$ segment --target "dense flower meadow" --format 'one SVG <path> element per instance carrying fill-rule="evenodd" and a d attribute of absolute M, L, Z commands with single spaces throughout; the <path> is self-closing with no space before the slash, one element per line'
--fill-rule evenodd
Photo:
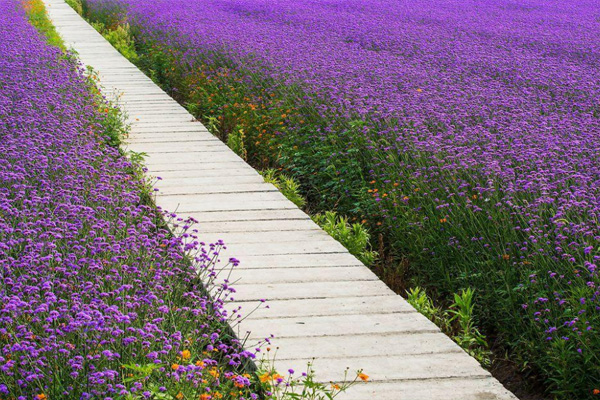
<path fill-rule="evenodd" d="M 28 20 L 19 0 L 0 1 L 0 188 L 0 399 L 73 399 L 249 399 L 258 397 L 250 390 L 251 378 L 241 367 L 255 355 L 242 349 L 227 327 L 222 302 L 234 291 L 225 284 L 204 288 L 201 279 L 212 280 L 221 243 L 198 247 L 190 222 L 153 209 L 135 166 L 108 144 L 111 134 L 107 120 L 113 111 L 89 81 L 80 72 L 73 58 L 46 44 Z M 165 226 L 163 216 L 173 223 L 173 233 Z M 186 243 L 186 253 L 182 252 L 183 237 Z M 200 270 L 199 274 L 191 265 L 191 260 Z"/>
<path fill-rule="evenodd" d="M 600 254 L 598 215 L 600 208 L 600 59 L 598 14 L 596 1 L 489 1 L 451 0 L 442 2 L 374 0 L 210 0 L 192 3 L 185 0 L 86 0 L 84 10 L 88 17 L 110 26 L 129 26 L 137 42 L 138 64 L 225 140 L 232 135 L 243 138 L 253 164 L 283 167 L 302 182 L 313 209 L 335 210 L 367 223 L 378 233 L 393 256 L 409 258 L 412 277 L 442 300 L 460 289 L 475 289 L 478 321 L 526 372 L 540 375 L 554 394 L 562 398 L 591 398 L 600 385 L 600 296 L 597 264 Z"/>

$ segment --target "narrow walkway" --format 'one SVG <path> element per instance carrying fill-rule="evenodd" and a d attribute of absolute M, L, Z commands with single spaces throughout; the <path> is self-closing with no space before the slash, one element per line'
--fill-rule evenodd
<path fill-rule="evenodd" d="M 322 230 L 247 164 L 120 54 L 62 0 L 45 0 L 51 18 L 66 43 L 78 52 L 82 62 L 99 72 L 101 83 L 105 88 L 122 94 L 120 100 L 132 123 L 132 130 L 125 147 L 138 152 L 147 152 L 146 162 L 150 176 L 160 176 L 157 204 L 182 216 L 191 216 L 198 220 L 202 239 L 206 242 L 222 239 L 229 245 L 226 256 L 234 256 L 242 261 L 231 280 L 238 280 L 236 303 L 246 311 L 252 310 L 260 299 L 267 299 L 270 308 L 257 311 L 241 323 L 240 336 L 249 331 L 253 340 L 276 335 L 273 347 L 279 346 L 277 361 L 280 370 L 304 371 L 307 362 L 314 358 L 314 367 L 320 381 L 342 380 L 346 366 L 353 372 L 362 368 L 371 378 L 372 382 L 355 386 L 339 399 L 422 400 L 427 399 L 472 400 L 516 399 L 433 324 L 390 290 L 375 275 Z"/>

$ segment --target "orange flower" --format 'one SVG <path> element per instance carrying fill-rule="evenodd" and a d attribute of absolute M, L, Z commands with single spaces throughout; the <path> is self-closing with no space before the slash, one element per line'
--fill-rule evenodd
<path fill-rule="evenodd" d="M 340 386 L 337 384 L 332 384 L 331 386 L 333 390 L 340 390 Z"/>
<path fill-rule="evenodd" d="M 593 395 L 597 395 L 600 394 L 600 389 L 594 389 L 593 391 Z"/>
<path fill-rule="evenodd" d="M 39 400 L 46 400 L 47 398 L 48 397 L 44 394 L 43 393 L 39 394 L 35 397 Z"/>
<path fill-rule="evenodd" d="M 171 368 L 174 370 L 177 370 L 179 367 L 179 365 L 177 364 L 172 364 Z"/>
<path fill-rule="evenodd" d="M 210 400 L 211 398 L 212 397 L 208 394 L 204 394 L 200 395 L 200 396 L 199 400 Z"/>
<path fill-rule="evenodd" d="M 194 364 L 199 367 L 204 368 L 205 364 L 203 361 L 198 361 Z"/>
<path fill-rule="evenodd" d="M 358 378 L 365 382 L 367 382 L 369 380 L 369 376 L 363 373 L 359 373 L 358 376 Z"/>
<path fill-rule="evenodd" d="M 180 392 L 176 395 L 176 399 L 178 400 L 182 400 L 184 397 L 183 393 L 181 392 Z"/>
<path fill-rule="evenodd" d="M 510 259 L 510 255 L 506 254 L 503 254 L 502 256 L 503 260 L 508 260 Z"/>
<path fill-rule="evenodd" d="M 182 358 L 185 360 L 190 358 L 191 356 L 191 352 L 188 350 L 183 350 L 181 353 Z"/>
<path fill-rule="evenodd" d="M 258 377 L 262 383 L 266 383 L 270 378 L 270 374 L 269 373 L 265 373 Z"/>
<path fill-rule="evenodd" d="M 440 223 L 446 223 L 447 221 L 447 219 L 446 218 L 442 218 L 441 220 L 440 218 Z"/>
<path fill-rule="evenodd" d="M 274 380 L 278 380 L 283 379 L 283 376 L 276 373 L 272 375 L 272 379 Z"/>

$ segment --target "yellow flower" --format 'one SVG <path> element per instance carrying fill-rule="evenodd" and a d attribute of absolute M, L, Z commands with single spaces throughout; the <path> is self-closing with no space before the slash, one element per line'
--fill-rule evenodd
<path fill-rule="evenodd" d="M 365 382 L 369 380 L 369 376 L 363 373 L 359 373 L 358 376 L 358 378 Z"/>
<path fill-rule="evenodd" d="M 190 358 L 191 356 L 191 352 L 188 350 L 183 350 L 181 354 L 182 358 L 185 360 Z"/>

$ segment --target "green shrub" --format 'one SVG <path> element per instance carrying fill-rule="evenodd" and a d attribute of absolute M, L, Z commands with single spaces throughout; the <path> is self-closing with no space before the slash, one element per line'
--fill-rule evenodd
<path fill-rule="evenodd" d="M 125 57 L 134 63 L 138 61 L 138 55 L 135 48 L 135 44 L 133 36 L 132 36 L 129 24 L 118 24 L 115 28 L 111 29 L 101 22 L 92 22 L 91 25 L 117 50 Z"/>
<path fill-rule="evenodd" d="M 83 15 L 83 6 L 81 0 L 65 0 L 66 3 L 72 8 L 80 15 Z"/>
<path fill-rule="evenodd" d="M 445 333 L 452 337 L 453 340 L 472 356 L 478 360 L 483 366 L 489 367 L 491 364 L 491 353 L 485 337 L 477 328 L 474 321 L 474 305 L 473 301 L 474 291 L 470 288 L 461 291 L 457 294 L 454 294 L 454 302 L 447 311 L 435 306 L 423 288 L 416 287 L 407 291 L 407 301 L 419 312 L 424 315 L 433 322 Z"/>
<path fill-rule="evenodd" d="M 437 319 L 438 320 L 442 319 L 443 312 L 439 307 L 435 307 L 432 300 L 428 297 L 425 290 L 417 286 L 417 287 L 409 289 L 407 292 L 407 301 L 419 312 L 425 316 L 432 321 L 437 323 Z"/>
<path fill-rule="evenodd" d="M 377 258 L 377 252 L 369 250 L 370 246 L 369 244 L 370 236 L 365 226 L 361 223 L 356 223 L 350 224 L 345 216 L 338 216 L 336 212 L 328 211 L 324 214 L 313 215 L 312 219 L 324 229 L 329 234 L 343 245 L 352 254 L 367 266 L 373 265 Z"/>
<path fill-rule="evenodd" d="M 230 132 L 227 139 L 227 143 L 228 147 L 238 155 L 245 160 L 247 157 L 247 153 L 246 149 L 244 145 L 244 138 L 245 136 L 243 128 L 239 127 Z"/>
<path fill-rule="evenodd" d="M 291 201 L 300 208 L 302 208 L 306 205 L 306 201 L 300 193 L 300 188 L 297 182 L 291 177 L 284 174 L 278 174 L 276 170 L 272 169 L 268 169 L 261 172 L 265 181 L 272 184 L 278 188 L 287 199 Z"/>
<path fill-rule="evenodd" d="M 476 358 L 481 364 L 487 367 L 491 366 L 489 347 L 485 336 L 476 328 L 474 320 L 474 306 L 473 299 L 474 293 L 473 289 L 469 288 L 458 293 L 454 293 L 454 302 L 451 306 L 448 312 L 452 316 L 449 320 L 450 323 L 457 321 L 459 328 L 458 333 L 453 336 L 453 339 L 472 356 Z"/>

